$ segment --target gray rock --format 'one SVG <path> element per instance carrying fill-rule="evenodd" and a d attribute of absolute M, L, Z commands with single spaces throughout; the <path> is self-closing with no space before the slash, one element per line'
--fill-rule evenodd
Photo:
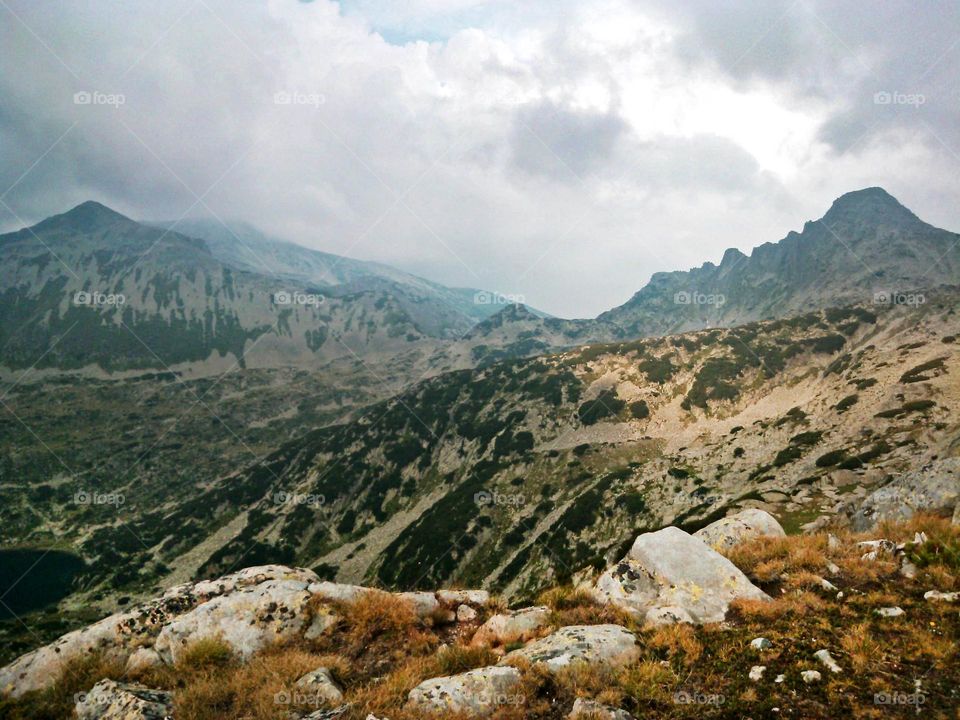
<path fill-rule="evenodd" d="M 610 707 L 594 701 L 581 698 L 577 698 L 569 715 L 567 716 L 569 720 L 583 719 L 596 720 L 635 720 L 631 714 L 623 710 Z"/>
<path fill-rule="evenodd" d="M 801 677 L 804 683 L 811 684 L 815 682 L 819 682 L 822 678 L 822 674 L 818 671 L 812 670 L 801 671 Z"/>
<path fill-rule="evenodd" d="M 408 693 L 408 705 L 414 710 L 426 714 L 437 714 L 441 713 L 462 714 L 472 718 L 482 718 L 490 716 L 501 706 L 521 703 L 523 699 L 514 694 L 520 682 L 521 676 L 517 668 L 501 666 L 481 668 L 457 675 L 426 680 Z"/>
<path fill-rule="evenodd" d="M 958 504 L 960 500 L 960 458 L 949 458 L 935 461 L 925 468 L 907 473 L 885 486 L 868 495 L 851 517 L 851 525 L 854 530 L 862 532 L 871 529 L 882 520 L 905 520 L 920 512 L 929 512 L 956 517 Z"/>
<path fill-rule="evenodd" d="M 498 646 L 531 639 L 536 636 L 541 629 L 548 625 L 550 613 L 549 608 L 542 606 L 537 606 L 495 615 L 488 619 L 477 631 L 472 639 L 471 644 L 475 646 L 483 645 Z"/>
<path fill-rule="evenodd" d="M 138 685 L 118 683 L 112 680 L 101 680 L 89 692 L 79 694 L 76 698 L 75 710 L 79 720 L 169 720 L 172 716 L 172 697 L 170 693 L 154 690 Z"/>
<path fill-rule="evenodd" d="M 772 643 L 767 638 L 759 637 L 752 640 L 750 644 L 751 648 L 758 651 L 762 651 L 768 649 L 772 647 Z"/>
<path fill-rule="evenodd" d="M 759 682 L 766 670 L 766 666 L 752 666 L 748 676 L 751 681 L 755 682 Z"/>
<path fill-rule="evenodd" d="M 698 537 L 714 550 L 723 550 L 728 549 L 747 539 L 762 536 L 784 537 L 785 533 L 778 521 L 769 513 L 763 510 L 751 508 L 721 519 L 710 524 L 694 533 L 694 537 Z"/>
<path fill-rule="evenodd" d="M 181 584 L 168 589 L 163 595 L 121 613 L 117 613 L 87 627 L 66 634 L 52 643 L 24 655 L 0 670 L 0 693 L 14 697 L 49 686 L 58 678 L 66 664 L 95 652 L 102 652 L 107 657 L 124 662 L 141 646 L 149 646 L 166 625 L 176 618 L 190 611 L 200 603 L 272 580 L 291 580 L 311 584 L 319 579 L 311 570 L 274 565 L 249 567 L 215 580 Z"/>
<path fill-rule="evenodd" d="M 467 623 L 472 622 L 477 619 L 478 615 L 477 611 L 471 606 L 466 604 L 462 604 L 457 608 L 456 615 L 456 620 L 461 623 Z"/>
<path fill-rule="evenodd" d="M 932 590 L 924 593 L 924 599 L 930 601 L 938 601 L 949 602 L 951 603 L 960 601 L 960 592 L 943 592 Z"/>
<path fill-rule="evenodd" d="M 549 670 L 555 672 L 576 663 L 582 662 L 593 665 L 616 667 L 637 661 L 641 654 L 635 635 L 622 626 L 609 624 L 588 626 L 570 626 L 564 627 L 545 637 L 506 655 L 500 663 L 507 663 L 521 658 L 533 664 L 542 664 Z"/>
<path fill-rule="evenodd" d="M 668 527 L 656 532 L 639 535 L 625 559 L 599 577 L 593 592 L 599 601 L 615 605 L 637 615 L 645 615 L 652 607 L 682 608 L 695 623 L 722 622 L 731 601 L 738 598 L 764 600 L 770 599 L 749 581 L 744 574 L 728 560 L 700 540 L 675 527 Z"/>
<path fill-rule="evenodd" d="M 239 589 L 229 594 L 213 598 L 165 625 L 156 640 L 155 648 L 165 662 L 175 664 L 191 642 L 205 638 L 218 637 L 228 644 L 239 655 L 245 659 L 272 642 L 293 638 L 304 630 L 308 615 L 307 604 L 311 597 L 307 582 L 295 580 L 271 580 L 255 586 Z"/>
<path fill-rule="evenodd" d="M 343 701 L 343 689 L 335 682 L 328 668 L 320 667 L 303 676 L 297 680 L 296 686 L 311 694 L 321 701 L 331 704 L 336 704 Z"/>
<path fill-rule="evenodd" d="M 898 606 L 893 607 L 878 608 L 875 612 L 876 614 L 882 617 L 891 618 L 898 617 L 906 613 L 904 610 Z"/>
<path fill-rule="evenodd" d="M 814 657 L 833 673 L 841 673 L 842 669 L 827 649 L 821 649 L 814 654 Z"/>

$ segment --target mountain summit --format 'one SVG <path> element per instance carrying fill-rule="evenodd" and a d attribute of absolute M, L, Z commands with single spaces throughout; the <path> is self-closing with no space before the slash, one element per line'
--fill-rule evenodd
<path fill-rule="evenodd" d="M 841 195 L 820 220 L 806 222 L 801 233 L 791 232 L 778 242 L 760 245 L 748 256 L 733 248 L 726 251 L 719 266 L 710 262 L 686 272 L 658 273 L 625 304 L 600 315 L 600 319 L 615 323 L 631 336 L 659 335 L 714 326 L 726 326 L 834 305 L 879 301 L 915 296 L 926 289 L 956 283 L 960 273 L 960 235 L 928 225 L 881 188 L 871 187 Z"/>

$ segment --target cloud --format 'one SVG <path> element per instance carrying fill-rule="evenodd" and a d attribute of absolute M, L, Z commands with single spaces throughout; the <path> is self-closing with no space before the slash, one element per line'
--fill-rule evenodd
<path fill-rule="evenodd" d="M 935 1 L 909 13 L 898 1 L 879 10 L 858 3 L 758 2 L 720 6 L 706 0 L 598 0 L 524 3 L 423 0 L 395 3 L 276 0 L 239 4 L 225 0 L 108 4 L 91 0 L 43 3 L 7 0 L 0 29 L 5 62 L 0 78 L 1 193 L 0 229 L 14 229 L 93 197 L 138 218 L 175 218 L 185 214 L 238 218 L 314 248 L 391 263 L 445 283 L 522 294 L 533 304 L 561 316 L 591 316 L 630 297 L 653 273 L 718 260 L 728 245 L 748 250 L 822 214 L 835 196 L 860 186 L 883 185 L 927 220 L 955 229 L 960 227 L 956 94 L 960 50 L 947 45 L 957 10 Z M 882 91 L 926 93 L 924 105 L 874 104 L 874 93 Z M 123 104 L 74 103 L 76 92 L 123 95 Z"/>

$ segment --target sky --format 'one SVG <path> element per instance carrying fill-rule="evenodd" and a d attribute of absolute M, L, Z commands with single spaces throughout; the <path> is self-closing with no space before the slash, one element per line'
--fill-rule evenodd
<path fill-rule="evenodd" d="M 92 198 L 139 220 L 202 216 L 246 221 L 273 235 L 328 252 L 387 263 L 447 285 L 494 290 L 561 317 L 589 317 L 624 302 L 654 274 L 719 261 L 726 247 L 750 250 L 822 216 L 837 196 L 863 187 L 882 186 L 929 223 L 960 232 L 960 4 L 953 0 L 793 0 L 580 0 L 410 0 L 406 2 L 375 0 L 125 0 L 0 0 L 0 231 L 15 230 Z"/>

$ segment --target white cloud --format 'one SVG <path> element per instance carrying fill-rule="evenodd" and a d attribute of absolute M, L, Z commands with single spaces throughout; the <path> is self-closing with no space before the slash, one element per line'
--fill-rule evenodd
<path fill-rule="evenodd" d="M 420 0 L 408 3 L 271 0 L 265 5 L 212 0 L 202 3 L 7 2 L 32 32 L 1 7 L 0 39 L 6 60 L 1 78 L 0 136 L 4 149 L 0 183 L 6 189 L 73 124 L 78 123 L 4 199 L 23 220 L 32 222 L 92 196 L 139 218 L 179 217 L 204 193 L 208 208 L 317 248 L 392 263 L 443 282 L 524 294 L 532 304 L 560 315 L 591 315 L 627 299 L 652 273 L 717 260 L 728 245 L 746 250 L 820 215 L 844 191 L 881 184 L 926 219 L 957 229 L 960 149 L 956 108 L 941 101 L 955 87 L 960 51 L 947 52 L 943 16 L 929 11 L 901 17 L 899 28 L 871 27 L 868 9 L 812 3 L 761 3 L 720 13 L 711 2 L 497 2 Z M 891 90 L 930 92 L 930 102 L 919 109 L 873 105 L 873 92 L 889 84 Z M 74 91 L 124 92 L 127 102 L 118 109 L 73 105 Z M 279 92 L 294 93 L 302 102 L 274 103 Z M 908 39 L 923 32 L 933 39 L 922 49 Z M 0 207 L 0 222 L 8 229 L 20 224 Z"/>

